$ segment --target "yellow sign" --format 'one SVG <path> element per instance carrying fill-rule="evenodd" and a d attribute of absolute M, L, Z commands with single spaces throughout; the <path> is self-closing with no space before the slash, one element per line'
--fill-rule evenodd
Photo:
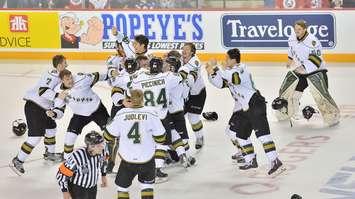
<path fill-rule="evenodd" d="M 9 12 L 5 11 L 0 13 L 0 48 L 60 48 L 60 40 L 58 26 L 58 13 L 54 12 L 29 12 L 13 11 Z"/>

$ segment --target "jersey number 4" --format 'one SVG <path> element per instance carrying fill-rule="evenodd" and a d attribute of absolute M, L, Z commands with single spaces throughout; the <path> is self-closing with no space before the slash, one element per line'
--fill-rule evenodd
<path fill-rule="evenodd" d="M 163 88 L 159 93 L 157 98 L 155 101 L 155 97 L 153 92 L 149 90 L 144 91 L 144 96 L 145 106 L 150 106 L 163 105 L 163 108 L 166 108 L 167 106 L 167 101 L 165 88 Z"/>
<path fill-rule="evenodd" d="M 139 123 L 137 122 L 135 122 L 131 128 L 127 136 L 128 136 L 129 139 L 132 139 L 134 144 L 139 144 L 141 143 L 141 139 L 139 131 Z"/>

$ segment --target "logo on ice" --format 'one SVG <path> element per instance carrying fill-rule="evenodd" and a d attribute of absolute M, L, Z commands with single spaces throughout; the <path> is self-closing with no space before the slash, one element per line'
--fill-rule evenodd
<path fill-rule="evenodd" d="M 25 15 L 10 15 L 9 19 L 10 25 L 10 31 L 13 32 L 28 32 L 28 17 Z"/>
<path fill-rule="evenodd" d="M 223 37 L 222 39 L 223 46 L 227 48 L 236 47 L 252 47 L 261 48 L 288 47 L 288 38 L 293 31 L 293 25 L 296 20 L 303 19 L 308 23 L 308 31 L 319 39 L 324 48 L 334 48 L 336 44 L 336 38 L 335 19 L 333 14 L 323 13 L 321 14 L 305 14 L 303 15 L 295 14 L 273 15 L 275 14 L 253 15 L 249 14 L 243 15 L 239 15 L 231 14 L 223 15 L 221 20 Z"/>

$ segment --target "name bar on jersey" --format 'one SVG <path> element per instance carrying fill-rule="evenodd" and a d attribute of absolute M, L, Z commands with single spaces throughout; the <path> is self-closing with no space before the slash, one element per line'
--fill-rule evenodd
<path fill-rule="evenodd" d="M 281 14 L 277 15 L 273 14 L 226 14 L 221 16 L 222 39 L 222 43 L 225 48 L 240 47 L 270 48 L 277 47 L 288 47 L 288 38 L 293 31 L 293 26 L 295 21 L 302 19 L 306 21 L 308 25 L 308 31 L 319 39 L 324 48 L 334 48 L 336 44 L 336 40 L 335 17 L 330 13 L 321 13 L 317 14 Z"/>

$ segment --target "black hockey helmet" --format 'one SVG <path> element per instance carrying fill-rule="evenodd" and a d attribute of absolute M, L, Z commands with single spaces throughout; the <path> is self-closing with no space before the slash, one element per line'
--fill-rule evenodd
<path fill-rule="evenodd" d="M 213 121 L 218 120 L 218 114 L 215 112 L 203 112 L 202 116 L 207 120 L 209 120 Z"/>
<path fill-rule="evenodd" d="M 27 126 L 25 122 L 21 119 L 18 119 L 12 122 L 12 130 L 14 134 L 18 136 L 22 136 L 27 130 Z"/>
<path fill-rule="evenodd" d="M 312 117 L 314 113 L 316 113 L 315 109 L 314 108 L 310 106 L 307 106 L 303 108 L 302 113 L 304 118 L 308 120 Z"/>
<path fill-rule="evenodd" d="M 150 73 L 154 74 L 161 73 L 163 68 L 163 60 L 159 57 L 153 57 L 150 61 L 149 63 Z"/>
<path fill-rule="evenodd" d="M 127 58 L 124 63 L 124 65 L 126 72 L 129 72 L 127 73 L 132 74 L 138 70 L 138 65 L 135 59 L 133 58 Z"/>
<path fill-rule="evenodd" d="M 92 145 L 100 144 L 104 142 L 104 139 L 102 135 L 95 131 L 92 131 L 87 134 L 86 133 L 85 139 L 85 143 L 87 146 Z"/>
<path fill-rule="evenodd" d="M 302 199 L 302 197 L 301 196 L 297 194 L 293 194 L 291 197 L 291 199 Z"/>
<path fill-rule="evenodd" d="M 176 58 L 178 57 L 172 56 L 168 56 L 165 61 L 173 67 L 175 68 L 173 68 L 174 70 L 172 71 L 177 72 L 178 72 L 179 68 L 181 67 L 181 63 L 180 59 Z"/>
<path fill-rule="evenodd" d="M 279 110 L 283 108 L 287 108 L 288 104 L 287 100 L 281 97 L 277 97 L 277 98 L 273 100 L 272 105 L 272 109 L 277 110 Z"/>

